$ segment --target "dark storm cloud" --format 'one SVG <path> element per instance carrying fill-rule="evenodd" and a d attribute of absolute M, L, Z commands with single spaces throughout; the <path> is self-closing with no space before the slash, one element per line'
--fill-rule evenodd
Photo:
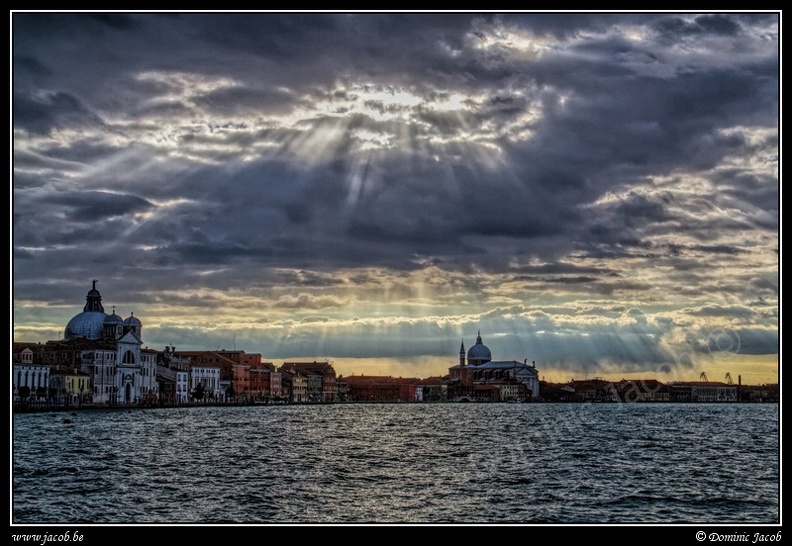
<path fill-rule="evenodd" d="M 242 88 L 236 87 L 212 92 L 202 96 L 195 101 L 196 105 L 205 109 L 209 112 L 221 114 L 243 114 L 256 112 L 259 116 L 275 113 L 284 113 L 289 111 L 297 100 L 292 93 L 283 89 L 271 88 Z"/>
<path fill-rule="evenodd" d="M 732 291 L 737 302 L 726 313 L 779 289 L 761 253 L 779 227 L 777 16 L 758 14 L 372 14 L 216 13 L 168 14 L 13 14 L 14 250 L 32 278 L 56 270 L 78 278 L 136 273 L 124 291 L 152 285 L 215 289 L 284 283 L 297 291 L 272 297 L 277 309 L 341 309 L 341 300 L 320 291 L 344 285 L 333 272 L 380 266 L 393 275 L 414 273 L 431 264 L 444 271 L 495 274 L 550 295 L 679 294 L 689 298 Z M 563 329 L 555 322 L 525 321 L 524 330 L 550 327 L 539 352 L 545 361 L 658 362 L 669 358 L 659 340 L 670 330 L 658 319 L 649 326 Z M 365 351 L 399 354 L 398 342 L 377 340 L 365 329 L 351 337 Z M 487 283 L 473 276 L 457 283 L 459 301 L 487 301 L 474 293 Z M 695 319 L 724 318 L 698 299 L 685 306 L 702 310 Z M 754 351 L 773 344 L 746 330 L 746 342 Z M 754 268 L 719 280 L 712 267 Z M 35 292 L 15 270 L 15 286 L 32 298 Z M 90 259 L 75 264 L 61 244 Z M 369 275 L 348 275 L 352 287 L 368 281 Z M 457 335 L 439 327 L 430 338 Z M 669 271 L 661 281 L 652 268 L 660 265 Z M 417 330 L 402 326 L 396 333 L 418 335 Z M 199 297 L 183 303 L 201 307 Z M 420 350 L 437 350 L 428 340 Z"/>
<path fill-rule="evenodd" d="M 661 35 L 663 40 L 672 40 L 682 37 L 686 37 L 710 33 L 718 35 L 737 35 L 740 31 L 741 27 L 737 19 L 730 15 L 725 15 L 718 14 L 714 15 L 701 15 L 694 18 L 692 22 L 677 16 L 671 16 L 662 18 L 651 25 Z"/>
<path fill-rule="evenodd" d="M 50 75 L 52 72 L 37 59 L 23 55 L 13 57 L 13 69 L 16 74 L 25 74 L 31 76 Z"/>
<path fill-rule="evenodd" d="M 691 335 L 689 343 L 698 353 L 709 354 L 717 353 L 729 355 L 733 357 L 740 355 L 751 355 L 774 354 L 779 351 L 779 340 L 778 331 L 773 329 L 744 327 L 732 328 L 715 327 L 699 330 L 696 335 Z"/>
<path fill-rule="evenodd" d="M 120 13 L 92 13 L 87 15 L 93 19 L 109 26 L 115 29 L 132 29 L 138 26 L 138 22 L 135 20 L 134 16 Z"/>
<path fill-rule="evenodd" d="M 20 128 L 35 134 L 49 134 L 53 129 L 74 128 L 81 128 L 104 125 L 102 120 L 83 105 L 77 97 L 65 92 L 53 92 L 34 97 L 27 94 L 15 94 L 13 102 L 13 118 L 15 128 Z"/>
<path fill-rule="evenodd" d="M 38 206 L 43 206 L 62 210 L 67 220 L 78 222 L 92 223 L 110 218 L 148 210 L 153 207 L 152 203 L 137 196 L 107 193 L 103 192 L 72 192 L 57 194 L 48 194 L 39 201 Z"/>

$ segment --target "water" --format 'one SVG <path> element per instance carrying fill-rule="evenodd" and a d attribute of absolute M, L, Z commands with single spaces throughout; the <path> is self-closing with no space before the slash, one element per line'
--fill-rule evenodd
<path fill-rule="evenodd" d="M 518 523 L 743 523 L 776 524 L 780 523 L 779 405 L 767 404 L 364 404 L 354 405 L 218 407 L 80 411 L 75 417 L 63 412 L 13 415 L 13 494 L 12 523 L 134 523 L 252 523 Z"/>

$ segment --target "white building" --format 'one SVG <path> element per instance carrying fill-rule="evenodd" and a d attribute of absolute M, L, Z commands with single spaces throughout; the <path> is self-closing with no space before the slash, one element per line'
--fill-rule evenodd
<path fill-rule="evenodd" d="M 184 404 L 189 401 L 190 393 L 190 381 L 189 377 L 190 375 L 188 371 L 180 371 L 176 371 L 175 390 L 175 402 L 178 404 Z"/>
<path fill-rule="evenodd" d="M 15 401 L 20 399 L 19 390 L 26 386 L 29 390 L 27 398 L 44 399 L 48 397 L 51 366 L 45 364 L 19 363 L 13 363 L 13 394 Z"/>
<path fill-rule="evenodd" d="M 190 394 L 194 393 L 199 384 L 202 385 L 205 401 L 212 400 L 217 400 L 222 398 L 222 392 L 220 384 L 220 367 L 198 366 L 192 366 L 190 376 Z"/>

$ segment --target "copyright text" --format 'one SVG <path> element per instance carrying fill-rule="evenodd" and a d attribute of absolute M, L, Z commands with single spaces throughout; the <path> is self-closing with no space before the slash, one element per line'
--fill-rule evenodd
<path fill-rule="evenodd" d="M 706 541 L 713 542 L 746 542 L 756 544 L 756 543 L 781 542 L 781 532 L 767 534 L 759 533 L 734 533 L 730 534 L 708 533 L 699 530 L 696 534 L 696 539 L 700 542 Z"/>

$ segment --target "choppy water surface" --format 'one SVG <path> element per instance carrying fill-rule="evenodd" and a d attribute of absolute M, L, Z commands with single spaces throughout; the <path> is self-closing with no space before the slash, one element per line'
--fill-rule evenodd
<path fill-rule="evenodd" d="M 13 415 L 13 494 L 12 523 L 686 523 L 779 523 L 779 406 L 774 404 L 374 404 L 358 405 L 219 407 L 80 411 L 75 417 L 64 413 L 17 414 Z"/>

